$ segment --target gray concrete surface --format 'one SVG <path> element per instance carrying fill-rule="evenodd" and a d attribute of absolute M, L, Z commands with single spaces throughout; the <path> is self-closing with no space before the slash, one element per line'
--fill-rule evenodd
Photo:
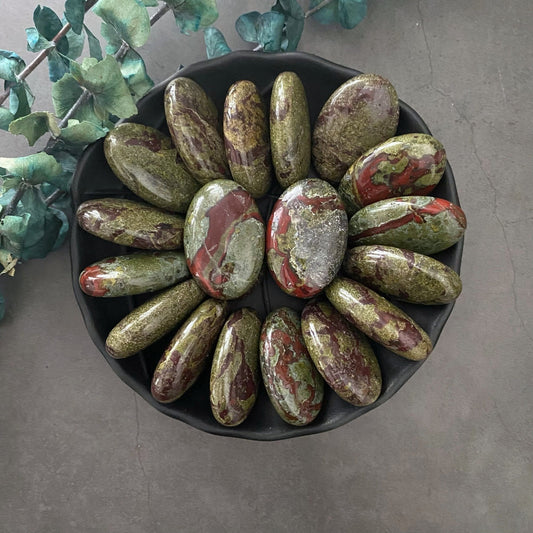
<path fill-rule="evenodd" d="M 368 18 L 353 31 L 327 28 L 308 22 L 300 49 L 364 71 L 380 73 L 393 81 L 401 98 L 416 108 L 446 147 L 469 223 L 462 267 L 464 290 L 430 360 L 390 402 L 352 423 L 325 434 L 272 443 L 253 442 L 210 436 L 162 415 L 139 398 L 114 375 L 89 338 L 72 295 L 67 245 L 47 258 L 19 266 L 15 279 L 0 279 L 9 308 L 0 329 L 0 531 L 12 533 L 79 533 L 214 532 L 436 532 L 525 533 L 533 530 L 532 402 L 533 360 L 532 249 L 533 75 L 533 9 L 529 0 L 503 1 L 370 0 Z M 169 15 L 158 24 L 143 52 L 153 78 L 159 82 L 178 67 L 204 58 L 202 36 L 180 36 Z M 19 51 L 26 59 L 24 28 L 31 25 L 32 2 L 7 2 L 2 4 L 0 47 Z M 252 9 L 267 10 L 272 1 L 221 1 L 219 23 L 233 49 L 246 48 L 232 28 L 236 15 Z M 31 77 L 38 99 L 35 109 L 51 108 L 45 67 Z M 24 140 L 0 133 L 1 155 L 23 155 L 31 152 Z M 63 1 L 55 0 L 47 4 L 61 11 Z"/>

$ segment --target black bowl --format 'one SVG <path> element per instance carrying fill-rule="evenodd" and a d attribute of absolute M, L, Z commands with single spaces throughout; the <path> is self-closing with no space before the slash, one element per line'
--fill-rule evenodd
<path fill-rule="evenodd" d="M 380 398 L 371 406 L 355 407 L 343 401 L 327 388 L 321 413 L 314 422 L 304 427 L 294 427 L 282 421 L 271 405 L 264 389 L 260 391 L 256 404 L 247 420 L 235 429 L 218 425 L 211 412 L 209 398 L 209 374 L 207 370 L 182 398 L 170 404 L 159 404 L 150 395 L 150 383 L 154 369 L 170 339 L 170 335 L 138 354 L 126 359 L 115 360 L 105 352 L 105 340 L 109 331 L 128 313 L 151 295 L 105 299 L 87 296 L 79 289 L 78 278 L 80 271 L 91 263 L 108 256 L 128 253 L 132 250 L 99 239 L 85 232 L 75 225 L 71 233 L 71 260 L 74 292 L 90 335 L 110 366 L 120 378 L 159 411 L 204 431 L 221 435 L 261 440 L 274 440 L 327 431 L 349 422 L 389 400 L 423 363 L 408 361 L 373 343 L 382 370 L 383 388 Z M 268 101 L 273 81 L 280 72 L 290 70 L 299 75 L 307 91 L 312 124 L 330 94 L 341 84 L 359 72 L 304 53 L 289 53 L 272 55 L 250 52 L 235 52 L 217 59 L 197 63 L 181 70 L 174 77 L 187 76 L 199 83 L 213 99 L 221 111 L 229 85 L 240 79 L 248 79 L 254 82 Z M 103 143 L 102 139 L 87 148 L 79 161 L 72 187 L 74 207 L 87 200 L 102 197 L 135 197 L 113 174 L 104 158 Z M 268 312 L 284 304 L 301 311 L 306 302 L 285 295 L 266 272 L 261 282 L 250 295 L 232 303 L 233 309 L 250 304 L 264 318 Z M 453 303 L 441 306 L 421 306 L 395 302 L 421 325 L 435 344 L 452 310 Z M 169 79 L 158 85 L 139 102 L 139 114 L 129 119 L 168 132 L 165 120 L 163 94 Z M 413 132 L 430 133 L 420 116 L 401 101 L 398 134 Z M 451 168 L 448 164 L 443 178 L 433 194 L 459 204 Z M 460 267 L 463 241 L 435 256 L 458 272 Z M 268 197 L 258 202 L 265 220 L 280 190 L 274 187 Z"/>

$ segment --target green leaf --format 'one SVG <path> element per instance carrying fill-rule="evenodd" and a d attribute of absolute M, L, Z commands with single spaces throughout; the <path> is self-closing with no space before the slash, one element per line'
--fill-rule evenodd
<path fill-rule="evenodd" d="M 0 107 L 0 129 L 8 131 L 9 125 L 14 119 L 14 115 L 8 110 L 2 107 Z"/>
<path fill-rule="evenodd" d="M 236 20 L 235 25 L 236 30 L 239 35 L 244 41 L 249 42 L 258 42 L 257 31 L 257 23 L 261 15 L 258 11 L 253 11 L 242 15 Z"/>
<path fill-rule="evenodd" d="M 27 50 L 35 53 L 50 48 L 54 47 L 54 44 L 43 37 L 39 33 L 36 28 L 31 27 L 25 29 L 27 41 Z"/>
<path fill-rule="evenodd" d="M 304 19 L 304 12 L 297 0 L 277 0 L 275 5 L 272 8 L 273 11 L 277 11 L 282 13 L 288 16 L 298 19 Z"/>
<path fill-rule="evenodd" d="M 4 269 L 0 271 L 0 275 L 5 274 L 10 275 L 8 276 L 13 276 L 15 272 L 15 268 L 19 258 L 13 256 L 10 252 L 4 249 L 0 249 L 0 264 Z"/>
<path fill-rule="evenodd" d="M 52 85 L 52 100 L 56 116 L 63 118 L 82 94 L 83 89 L 70 73 L 68 74 Z"/>
<path fill-rule="evenodd" d="M 55 158 L 62 168 L 62 172 L 58 175 L 50 178 L 46 182 L 41 185 L 41 190 L 47 195 L 52 193 L 56 189 L 59 189 L 65 192 L 69 191 L 71 182 L 77 165 L 78 158 L 65 151 L 54 149 L 52 154 Z M 50 187 L 54 189 L 50 191 Z"/>
<path fill-rule="evenodd" d="M 9 110 L 14 116 L 14 118 L 19 118 L 28 114 L 31 112 L 31 106 L 34 101 L 34 97 L 25 81 L 17 83 L 6 82 L 6 88 L 10 86 L 9 105 Z"/>
<path fill-rule="evenodd" d="M 10 124 L 9 131 L 10 133 L 18 135 L 22 134 L 26 137 L 30 146 L 33 146 L 38 139 L 47 132 L 51 132 L 54 136 L 58 137 L 61 131 L 58 126 L 56 118 L 52 113 L 46 112 L 35 112 L 15 120 Z"/>
<path fill-rule="evenodd" d="M 148 76 L 144 62 L 141 56 L 136 51 L 129 49 L 123 59 L 120 67 L 122 75 L 125 80 L 134 99 L 137 100 L 146 94 L 154 85 L 153 80 Z"/>
<path fill-rule="evenodd" d="M 77 34 L 72 29 L 67 32 L 66 36 L 69 43 L 69 51 L 66 56 L 70 59 L 75 60 L 80 56 L 83 50 L 84 44 L 85 39 L 83 33 Z"/>
<path fill-rule="evenodd" d="M 61 137 L 68 143 L 85 145 L 93 142 L 100 138 L 104 137 L 108 133 L 108 128 L 103 128 L 92 122 L 86 121 L 81 122 L 75 119 L 68 120 L 67 126 L 61 130 Z"/>
<path fill-rule="evenodd" d="M 121 46 L 123 42 L 116 30 L 110 25 L 102 21 L 101 28 L 101 33 L 107 43 L 106 48 L 106 53 L 111 55 L 116 53 Z"/>
<path fill-rule="evenodd" d="M 60 80 L 63 76 L 69 72 L 70 66 L 69 60 L 64 56 L 60 54 L 57 50 L 53 49 L 48 52 L 48 59 L 49 79 L 53 82 Z"/>
<path fill-rule="evenodd" d="M 209 59 L 222 56 L 231 52 L 231 50 L 228 45 L 222 33 L 218 29 L 213 27 L 208 27 L 204 32 L 204 39 L 206 47 L 207 56 Z"/>
<path fill-rule="evenodd" d="M 367 0 L 338 0 L 339 21 L 342 27 L 349 29 L 353 28 L 365 18 L 367 11 Z"/>
<path fill-rule="evenodd" d="M 99 0 L 93 9 L 94 12 L 117 31 L 121 38 L 133 47 L 140 47 L 146 43 L 150 32 L 150 24 L 149 15 L 145 6 L 140 0 Z"/>
<path fill-rule="evenodd" d="M 16 158 L 8 158 L 0 157 L 0 166 L 6 169 L 10 174 L 21 177 L 26 182 L 35 185 L 43 182 L 47 182 L 59 176 L 62 172 L 62 167 L 53 156 L 39 151 L 38 153 Z"/>
<path fill-rule="evenodd" d="M 148 7 L 154 7 L 158 5 L 158 0 L 142 0 L 143 4 Z"/>
<path fill-rule="evenodd" d="M 85 11 L 85 0 L 65 0 L 65 10 L 64 12 L 65 18 L 71 25 L 73 31 L 77 34 L 81 34 L 82 30 Z"/>
<path fill-rule="evenodd" d="M 52 9 L 45 7 L 37 6 L 33 14 L 33 20 L 36 28 L 40 35 L 49 41 L 52 41 L 56 35 L 60 32 L 63 26 L 62 22 Z M 64 55 L 68 54 L 69 48 L 67 37 L 62 37 L 56 45 L 57 50 Z"/>
<path fill-rule="evenodd" d="M 285 20 L 285 16 L 278 12 L 273 11 L 262 14 L 257 23 L 257 34 L 258 42 L 264 51 L 269 52 L 279 52 L 281 48 L 282 37 Z"/>
<path fill-rule="evenodd" d="M 13 52 L 5 50 L 0 50 L 0 78 L 7 81 L 16 82 L 17 76 L 24 69 L 26 65 L 23 59 L 17 54 Z"/>
<path fill-rule="evenodd" d="M 18 257 L 21 257 L 31 215 L 27 212 L 22 215 L 5 215 L 0 221 L 0 246 L 12 254 Z"/>
<path fill-rule="evenodd" d="M 187 34 L 191 31 L 195 32 L 201 29 L 204 29 L 214 23 L 218 17 L 218 12 L 216 4 L 216 0 L 171 0 L 166 2 L 172 9 L 175 17 L 176 23 L 182 33 Z"/>
<path fill-rule="evenodd" d="M 304 12 L 297 0 L 277 0 L 276 4 L 273 6 L 272 11 L 276 11 L 284 14 L 286 18 L 284 32 L 284 38 L 281 48 L 285 51 L 295 51 L 299 42 L 304 28 L 305 20 Z"/>
<path fill-rule="evenodd" d="M 94 57 L 98 60 L 102 60 L 103 58 L 101 47 L 98 39 L 89 29 L 86 25 L 84 25 L 85 33 L 86 31 L 89 47 L 90 57 Z"/>
<path fill-rule="evenodd" d="M 94 58 L 85 58 L 82 64 L 72 62 L 71 69 L 71 73 L 78 83 L 90 91 L 93 95 L 97 106 L 120 118 L 126 118 L 136 113 L 137 109 L 122 75 L 119 64 L 114 57 L 108 55 L 102 61 L 98 61 Z"/>
<path fill-rule="evenodd" d="M 338 22 L 339 18 L 338 0 L 333 1 L 322 8 L 312 15 L 319 23 L 324 24 L 329 24 L 333 23 Z M 313 8 L 322 2 L 322 0 L 311 0 L 309 8 Z"/>

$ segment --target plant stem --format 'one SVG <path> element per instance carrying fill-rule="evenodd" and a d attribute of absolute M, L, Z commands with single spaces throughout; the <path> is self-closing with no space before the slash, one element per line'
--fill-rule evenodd
<path fill-rule="evenodd" d="M 315 13 L 324 7 L 332 2 L 334 0 L 324 0 L 321 2 L 313 8 L 307 11 L 304 15 L 305 18 L 307 18 Z"/>
<path fill-rule="evenodd" d="M 10 202 L 0 214 L 0 219 L 4 218 L 4 217 L 12 214 L 15 210 L 26 188 L 25 182 L 21 182 L 18 186 L 16 190 L 15 194 Z"/>

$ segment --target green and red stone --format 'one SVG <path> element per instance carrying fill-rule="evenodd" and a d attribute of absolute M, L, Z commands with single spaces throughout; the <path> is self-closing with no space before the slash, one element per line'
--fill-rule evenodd
<path fill-rule="evenodd" d="M 226 299 L 235 299 L 247 293 L 257 282 L 263 264 L 265 238 L 264 224 L 256 204 L 250 193 L 232 180 L 215 180 L 203 186 L 191 202 L 186 218 L 184 237 L 184 248 L 188 266 L 193 276 L 204 290 L 213 298 Z"/>
<path fill-rule="evenodd" d="M 336 278 L 325 290 L 326 296 L 336 309 L 352 324 L 366 335 L 392 352 L 405 358 L 416 361 L 425 359 L 432 350 L 432 343 L 426 332 L 404 312 L 389 301 L 367 287 L 353 280 L 345 278 Z"/>
<path fill-rule="evenodd" d="M 207 297 L 194 280 L 188 280 L 164 291 L 142 304 L 127 315 L 112 329 L 107 338 L 105 347 L 108 354 L 115 358 L 123 358 L 131 356 L 148 347 L 175 328 Z"/>
<path fill-rule="evenodd" d="M 315 123 L 312 142 L 312 153 L 314 166 L 322 178 L 334 183 L 338 183 L 351 165 L 361 154 L 396 134 L 399 117 L 399 103 L 395 89 L 389 81 L 375 74 L 362 74 L 347 81 L 332 94 L 324 105 Z"/>
<path fill-rule="evenodd" d="M 307 305 L 302 312 L 302 334 L 312 360 L 326 382 L 340 398 L 356 406 L 366 406 L 376 401 L 380 394 L 382 385 L 381 370 L 377 359 L 366 337 L 354 328 L 328 302 L 315 302 Z"/>
<path fill-rule="evenodd" d="M 259 362 L 258 358 L 261 321 L 253 309 L 241 308 L 229 316 L 221 331 L 214 354 L 210 378 L 210 400 L 212 412 L 215 418 L 220 424 L 231 427 L 239 425 L 247 418 L 255 403 L 259 385 Z"/>
<path fill-rule="evenodd" d="M 439 182 L 444 172 L 446 164 L 446 154 L 444 148 L 440 142 L 430 135 L 418 133 L 411 133 L 391 138 L 366 152 L 350 167 L 343 179 L 350 182 L 355 203 L 358 208 L 389 198 L 410 195 L 427 196 Z"/>
<path fill-rule="evenodd" d="M 262 328 L 260 340 L 260 365 L 264 384 L 272 404 L 279 415 L 285 422 L 298 426 L 307 425 L 315 419 L 321 409 L 323 398 L 323 380 L 313 364 L 306 347 L 302 336 L 300 318 L 294 310 L 284 307 L 274 311 L 267 316 Z"/>
<path fill-rule="evenodd" d="M 89 200 L 80 204 L 76 215 L 78 223 L 82 229 L 102 239 L 118 244 L 142 249 L 163 250 L 181 249 L 183 242 L 184 218 L 148 205 L 130 200 L 117 198 L 103 198 L 101 199 Z"/>
<path fill-rule="evenodd" d="M 139 252 L 128 255 L 109 257 L 87 267 L 80 273 L 79 284 L 82 291 L 88 295 L 96 297 L 110 297 L 127 296 L 156 291 L 168 287 L 186 279 L 190 276 L 186 263 L 184 252 Z"/>
<path fill-rule="evenodd" d="M 214 346 L 225 319 L 227 308 L 226 302 L 210 299 L 200 305 L 183 324 L 173 338 L 160 360 L 155 370 L 151 384 L 151 393 L 154 399 L 161 403 L 169 403 L 178 399 L 192 386 L 204 369 Z"/>
<path fill-rule="evenodd" d="M 343 265 L 344 272 L 351 278 L 357 280 L 373 289 L 407 302 L 424 305 L 432 305 L 445 304 L 451 302 L 457 298 L 461 292 L 462 284 L 459 275 L 451 268 L 435 259 L 412 251 L 389 246 L 377 245 L 367 245 L 353 248 L 347 252 Z"/>
<path fill-rule="evenodd" d="M 123 123 L 109 132 L 104 140 L 104 151 L 107 162 L 120 181 L 140 198 L 157 207 L 174 212 L 185 213 L 189 204 L 200 185 L 190 174 L 179 158 L 170 138 L 153 128 L 139 124 L 131 123 Z"/>
<path fill-rule="evenodd" d="M 277 180 L 282 187 L 286 188 L 297 181 L 304 179 L 308 176 L 311 158 L 311 129 L 308 105 L 305 89 L 298 75 L 293 72 L 282 72 L 276 77 L 272 89 L 270 108 L 270 138 L 273 164 Z"/>
<path fill-rule="evenodd" d="M 466 216 L 460 207 L 444 199 L 427 196 L 405 196 L 380 201 L 365 207 L 354 214 L 349 222 L 348 243 L 350 247 L 369 244 L 377 244 L 393 246 L 410 250 L 426 255 L 434 254 L 451 246 L 461 239 L 466 229 Z"/>
<path fill-rule="evenodd" d="M 225 99 L 223 118 L 223 128 L 225 149 L 232 177 L 235 181 L 241 185 L 255 198 L 259 198 L 265 195 L 270 188 L 272 171 L 267 119 L 263 102 L 255 84 L 247 80 L 235 82 L 230 88 Z"/>
<path fill-rule="evenodd" d="M 217 179 L 229 178 L 230 174 L 227 163 L 223 139 L 219 131 L 216 107 L 199 85 L 191 79 L 179 76 L 167 85 L 164 98 L 166 118 L 170 133 L 179 154 L 192 176 L 201 184 Z"/>
<path fill-rule="evenodd" d="M 268 266 L 274 279 L 281 289 L 288 294 L 301 298 L 309 298 L 315 295 L 331 282 L 339 270 L 346 249 L 348 220 L 343 204 L 334 188 L 325 181 L 311 178 L 299 181 L 287 188 L 275 204 L 268 222 L 266 244 Z"/>

